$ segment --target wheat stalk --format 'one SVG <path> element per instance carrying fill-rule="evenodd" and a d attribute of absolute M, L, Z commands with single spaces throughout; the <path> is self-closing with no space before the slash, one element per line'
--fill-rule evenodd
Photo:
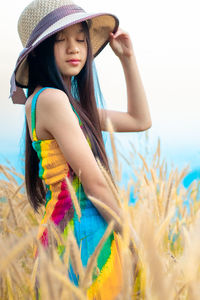
<path fill-rule="evenodd" d="M 72 198 L 75 209 L 78 216 L 79 221 L 80 221 L 81 215 L 81 211 L 78 200 L 76 196 L 75 190 L 74 189 L 69 179 L 68 178 L 67 176 L 66 178 L 67 186 L 68 186 L 70 193 L 70 194 Z"/>
<path fill-rule="evenodd" d="M 71 282 L 70 281 L 67 276 L 60 273 L 54 268 L 50 265 L 49 268 L 50 273 L 56 277 L 54 278 L 56 278 L 61 282 L 62 282 L 63 285 L 67 287 L 66 288 L 70 289 L 77 298 L 81 300 L 87 300 L 85 294 L 77 287 Z"/>
<path fill-rule="evenodd" d="M 36 230 L 31 230 L 31 232 L 29 234 L 25 235 L 25 237 L 16 243 L 16 244 L 12 249 L 6 256 L 0 258 L 0 272 L 6 269 L 9 264 L 10 264 L 12 260 L 14 260 L 17 255 L 22 251 L 23 251 L 25 246 L 32 240 L 33 236 L 34 233 L 34 235 L 36 234 Z"/>
<path fill-rule="evenodd" d="M 83 267 L 81 258 L 81 254 L 75 238 L 74 235 L 70 229 L 68 235 L 68 240 L 71 247 L 70 256 L 71 257 L 74 269 L 79 276 L 79 285 L 82 286 L 83 279 L 85 275 L 84 267 Z"/>

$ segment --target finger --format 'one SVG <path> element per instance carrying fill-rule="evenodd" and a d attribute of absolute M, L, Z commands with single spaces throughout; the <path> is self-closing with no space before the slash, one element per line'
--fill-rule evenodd
<path fill-rule="evenodd" d="M 125 33 L 125 31 L 120 27 L 118 27 L 118 29 L 115 33 L 115 35 L 118 34 Z"/>
<path fill-rule="evenodd" d="M 114 38 L 114 34 L 112 33 L 110 33 L 109 40 L 111 42 L 112 42 Z"/>
<path fill-rule="evenodd" d="M 129 35 L 127 33 L 121 30 L 117 31 L 113 36 L 114 40 L 115 39 L 119 37 L 119 36 L 122 37 L 126 37 Z"/>

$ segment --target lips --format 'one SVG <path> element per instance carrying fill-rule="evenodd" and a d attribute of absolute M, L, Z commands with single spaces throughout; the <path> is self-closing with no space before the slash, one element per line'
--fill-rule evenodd
<path fill-rule="evenodd" d="M 80 60 L 76 59 L 70 59 L 72 60 L 67 60 L 67 62 L 80 62 Z"/>
<path fill-rule="evenodd" d="M 74 67 L 79 65 L 80 64 L 80 60 L 76 59 L 70 59 L 72 60 L 68 60 L 67 63 L 72 66 L 74 66 Z"/>

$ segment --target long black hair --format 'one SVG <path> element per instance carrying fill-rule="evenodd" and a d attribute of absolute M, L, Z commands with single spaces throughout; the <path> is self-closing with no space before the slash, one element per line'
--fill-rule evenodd
<path fill-rule="evenodd" d="M 73 93 L 67 88 L 57 67 L 54 56 L 54 45 L 56 34 L 53 35 L 37 46 L 28 56 L 29 72 L 28 97 L 32 94 L 37 86 L 58 88 L 66 93 L 70 102 L 78 114 L 83 125 L 83 133 L 88 136 L 91 142 L 91 146 L 94 156 L 99 158 L 100 161 L 110 175 L 111 179 L 114 183 L 108 161 L 103 140 L 95 96 L 92 63 L 93 63 L 93 57 L 89 33 L 88 25 L 85 21 L 81 23 L 86 34 L 87 48 L 87 59 L 85 64 L 79 74 L 73 77 Z M 33 148 L 28 128 L 27 120 L 25 120 L 26 124 L 25 153 L 25 181 L 27 196 L 30 203 L 37 213 L 40 206 L 45 204 L 46 187 L 38 176 L 39 168 L 39 159 L 36 152 Z"/>

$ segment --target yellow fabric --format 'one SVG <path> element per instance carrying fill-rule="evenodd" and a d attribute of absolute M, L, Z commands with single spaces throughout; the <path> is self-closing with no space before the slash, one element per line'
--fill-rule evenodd
<path fill-rule="evenodd" d="M 40 144 L 41 148 L 42 166 L 42 168 L 44 172 L 42 175 L 42 177 L 47 185 L 55 184 L 56 183 L 63 180 L 67 175 L 69 171 L 69 167 L 64 156 L 59 147 L 55 139 L 51 140 L 46 140 Z"/>
<path fill-rule="evenodd" d="M 111 250 L 111 254 L 108 260 L 101 270 L 101 272 L 98 277 L 93 283 L 90 287 L 87 292 L 87 296 L 88 300 L 115 300 L 117 296 L 119 294 L 122 287 L 123 281 L 123 273 L 121 260 L 120 253 L 120 247 L 121 249 L 120 241 L 116 233 L 114 231 L 114 240 L 112 241 Z"/>

